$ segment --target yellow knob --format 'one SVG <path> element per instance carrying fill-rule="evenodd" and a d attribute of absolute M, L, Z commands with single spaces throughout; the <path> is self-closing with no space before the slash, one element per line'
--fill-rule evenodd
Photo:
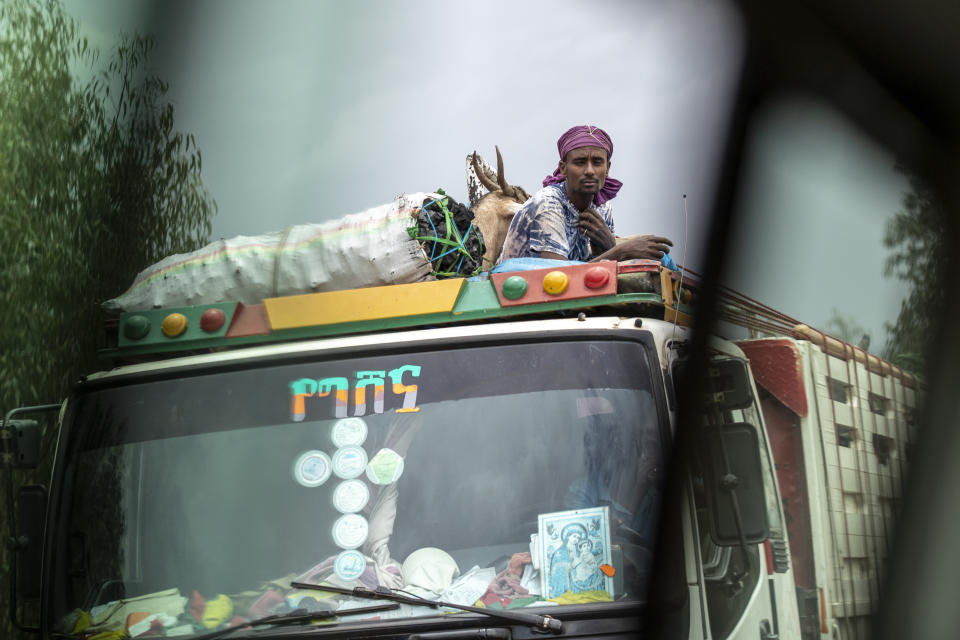
<path fill-rule="evenodd" d="M 177 313 L 171 313 L 163 319 L 161 326 L 162 332 L 169 337 L 175 337 L 180 335 L 187 329 L 187 319 L 183 314 Z"/>
<path fill-rule="evenodd" d="M 564 272 L 558 271 L 551 271 L 543 277 L 543 288 L 546 293 L 553 295 L 558 295 L 563 293 L 566 289 L 568 285 L 568 277 Z"/>

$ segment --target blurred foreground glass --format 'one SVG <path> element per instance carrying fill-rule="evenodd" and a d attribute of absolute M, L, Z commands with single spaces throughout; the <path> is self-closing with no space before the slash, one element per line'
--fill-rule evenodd
<path fill-rule="evenodd" d="M 870 615 L 877 610 L 887 557 L 891 550 L 923 393 L 921 378 L 923 342 L 938 311 L 935 297 L 918 309 L 912 303 L 933 280 L 937 255 L 935 202 L 917 179 L 831 107 L 803 95 L 791 94 L 772 98 L 755 113 L 749 127 L 722 285 L 716 332 L 736 340 L 750 358 L 777 467 L 786 521 L 802 631 L 811 636 L 838 631 L 842 637 L 869 637 Z"/>

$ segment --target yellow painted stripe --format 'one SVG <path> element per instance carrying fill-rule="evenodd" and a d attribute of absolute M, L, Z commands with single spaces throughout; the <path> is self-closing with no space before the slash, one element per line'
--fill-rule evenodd
<path fill-rule="evenodd" d="M 276 330 L 385 319 L 389 318 L 447 312 L 452 311 L 465 280 L 457 278 L 416 283 L 281 297 L 263 300 L 271 328 Z"/>

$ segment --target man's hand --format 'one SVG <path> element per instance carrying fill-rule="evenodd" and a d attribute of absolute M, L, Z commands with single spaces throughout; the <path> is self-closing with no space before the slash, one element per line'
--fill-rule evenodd
<path fill-rule="evenodd" d="M 672 241 L 665 237 L 650 235 L 634 235 L 626 238 L 596 258 L 596 260 L 616 260 L 620 261 L 632 259 L 645 259 L 658 260 L 662 258 L 664 254 L 668 253 L 673 245 Z"/>
<path fill-rule="evenodd" d="M 601 215 L 592 209 L 588 209 L 580 213 L 578 224 L 580 231 L 584 233 L 590 240 L 592 249 L 594 254 L 599 254 L 613 248 L 616 243 L 616 239 Z"/>

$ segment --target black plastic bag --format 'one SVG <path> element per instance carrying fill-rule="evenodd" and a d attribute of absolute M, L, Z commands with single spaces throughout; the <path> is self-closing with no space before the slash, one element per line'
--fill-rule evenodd
<path fill-rule="evenodd" d="M 484 242 L 479 228 L 473 224 L 474 214 L 472 210 L 448 196 L 444 195 L 441 199 L 429 198 L 424 200 L 417 216 L 417 234 L 415 238 L 419 240 L 431 263 L 434 275 L 438 277 L 460 277 L 476 275 L 482 270 L 482 259 L 484 251 Z"/>

